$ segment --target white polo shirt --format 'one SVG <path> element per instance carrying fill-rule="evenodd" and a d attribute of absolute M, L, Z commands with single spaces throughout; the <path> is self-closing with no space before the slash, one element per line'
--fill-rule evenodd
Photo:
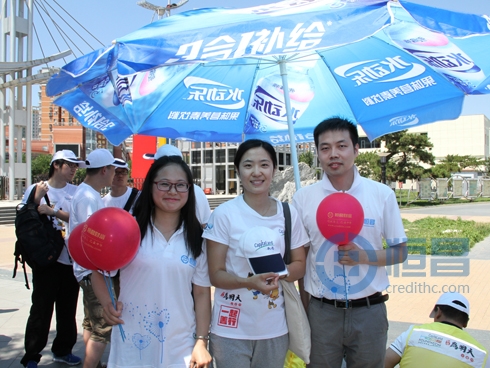
<path fill-rule="evenodd" d="M 316 217 L 318 207 L 323 199 L 331 194 L 340 192 L 334 188 L 325 173 L 322 180 L 317 183 L 300 189 L 293 197 L 293 205 L 299 213 L 310 239 L 311 244 L 307 259 L 305 282 L 305 290 L 315 297 L 333 299 L 354 299 L 363 298 L 386 289 L 390 285 L 385 267 L 380 267 L 365 265 L 345 266 L 345 279 L 343 266 L 338 261 L 337 246 L 324 237 L 317 226 Z M 355 166 L 355 172 L 353 186 L 346 192 L 356 198 L 360 203 L 364 212 L 364 223 L 359 235 L 353 241 L 359 246 L 367 250 L 383 250 L 383 237 L 390 247 L 407 241 L 399 210 L 393 190 L 385 185 L 360 176 Z"/>

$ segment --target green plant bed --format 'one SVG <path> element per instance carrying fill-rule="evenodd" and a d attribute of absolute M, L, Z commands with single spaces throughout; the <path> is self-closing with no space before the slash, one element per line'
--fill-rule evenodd
<path fill-rule="evenodd" d="M 452 220 L 444 217 L 440 218 L 427 217 L 411 222 L 405 219 L 403 221 L 408 239 L 409 253 L 414 254 L 421 254 L 421 247 L 425 247 L 426 254 L 449 255 L 460 255 L 466 252 L 477 243 L 481 241 L 490 235 L 490 224 L 458 219 Z"/>

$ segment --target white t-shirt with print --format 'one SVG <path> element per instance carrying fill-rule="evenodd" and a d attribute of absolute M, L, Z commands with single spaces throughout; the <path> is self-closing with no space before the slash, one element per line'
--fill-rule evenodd
<path fill-rule="evenodd" d="M 216 288 L 215 291 L 211 332 L 222 337 L 240 339 L 257 340 L 277 337 L 286 334 L 288 330 L 285 318 L 282 288 L 269 295 L 265 295 L 255 290 L 250 290 L 246 288 L 228 290 Z M 277 214 L 270 217 L 263 217 L 246 204 L 242 195 L 218 206 L 212 214 L 205 229 L 203 237 L 229 246 L 226 257 L 226 269 L 228 273 L 242 277 L 248 277 L 252 271 L 245 257 L 236 256 L 236 253 L 240 238 L 245 231 L 256 226 L 265 226 L 278 233 L 283 237 L 280 245 L 281 255 L 284 255 L 285 245 L 284 240 L 285 220 L 281 203 L 276 200 Z M 300 219 L 295 209 L 291 207 L 291 250 L 304 245 L 309 241 Z"/>
<path fill-rule="evenodd" d="M 120 270 L 120 294 L 119 299 L 123 304 L 122 318 L 124 322 L 123 327 L 126 338 L 123 343 L 119 328 L 112 328 L 111 347 L 108 367 L 168 367 L 177 366 L 188 367 L 195 342 L 193 335 L 197 329 L 192 294 L 192 284 L 208 288 L 210 284 L 205 251 L 195 260 L 186 249 L 182 227 L 175 232 L 168 242 L 156 228 L 149 226 L 136 256 L 128 265 Z"/>
<path fill-rule="evenodd" d="M 385 267 L 378 267 L 365 265 L 351 266 L 345 266 L 345 280 L 343 267 L 338 262 L 337 246 L 326 240 L 319 230 L 316 219 L 317 210 L 322 200 L 330 194 L 339 193 L 332 185 L 325 173 L 322 180 L 314 184 L 300 189 L 293 195 L 293 206 L 297 209 L 309 236 L 311 243 L 307 258 L 306 273 L 304 280 L 306 291 L 315 297 L 333 299 L 345 299 L 345 285 L 347 285 L 347 299 L 359 299 L 384 290 L 390 285 Z M 396 198 L 391 188 L 385 185 L 360 176 L 356 167 L 352 186 L 346 193 L 355 197 L 361 204 L 364 214 L 364 223 L 359 235 L 353 242 L 365 249 L 372 250 L 382 250 L 384 238 L 389 247 L 403 243 L 407 240 Z"/>
<path fill-rule="evenodd" d="M 47 183 L 49 190 L 47 194 L 51 205 L 55 211 L 61 210 L 70 213 L 72 198 L 77 189 L 77 186 L 68 183 L 62 188 L 54 188 Z M 66 246 L 67 242 L 67 237 L 65 237 L 65 245 L 58 259 L 58 262 L 66 265 L 71 265 L 72 263 Z M 66 233 L 67 224 L 63 221 L 55 217 L 53 218 L 49 216 L 48 217 L 53 220 L 54 227 Z M 25 204 L 35 184 L 33 184 L 26 189 L 22 201 Z M 46 204 L 45 198 L 41 198 L 40 204 Z"/>

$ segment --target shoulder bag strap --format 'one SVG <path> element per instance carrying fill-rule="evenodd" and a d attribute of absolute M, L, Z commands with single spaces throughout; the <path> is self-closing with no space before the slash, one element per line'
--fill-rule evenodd
<path fill-rule="evenodd" d="M 285 251 L 283 259 L 286 264 L 290 264 L 291 262 L 291 214 L 290 210 L 289 205 L 288 203 L 282 202 L 283 209 L 285 220 L 285 231 L 284 235 L 285 239 Z"/>
<path fill-rule="evenodd" d="M 129 212 L 138 192 L 138 189 L 136 188 L 132 188 L 132 190 L 130 196 L 123 209 L 128 212 Z"/>

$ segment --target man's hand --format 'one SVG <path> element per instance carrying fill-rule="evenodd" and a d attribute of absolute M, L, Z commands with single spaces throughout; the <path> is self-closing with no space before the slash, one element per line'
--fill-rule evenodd
<path fill-rule="evenodd" d="M 368 256 L 365 250 L 361 248 L 356 244 L 352 242 L 347 243 L 349 244 L 339 245 L 338 248 L 338 262 L 343 265 L 354 266 L 360 264 L 365 264 L 369 262 Z"/>
<path fill-rule="evenodd" d="M 40 214 L 44 214 L 51 217 L 55 216 L 55 210 L 51 207 L 45 204 L 38 206 L 38 211 Z"/>
<path fill-rule="evenodd" d="M 38 183 L 35 188 L 36 192 L 35 191 L 34 202 L 39 205 L 41 200 L 49 190 L 49 188 L 46 182 L 42 181 Z"/>

